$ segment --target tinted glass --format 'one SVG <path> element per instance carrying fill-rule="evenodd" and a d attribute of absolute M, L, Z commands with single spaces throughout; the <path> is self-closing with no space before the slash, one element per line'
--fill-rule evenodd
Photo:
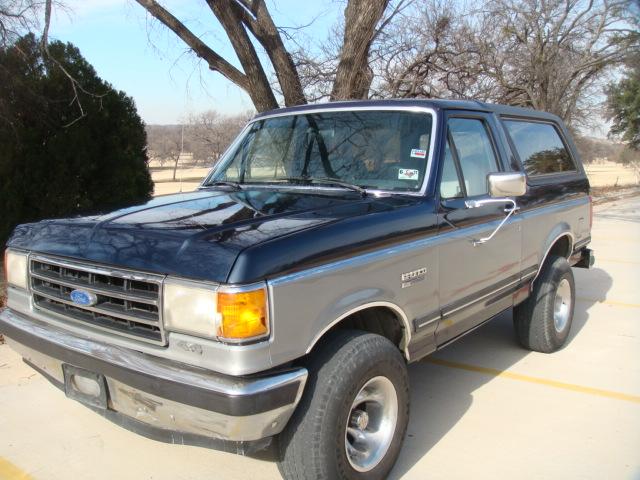
<path fill-rule="evenodd" d="M 483 121 L 477 119 L 453 118 L 448 121 L 449 131 L 452 137 L 459 160 L 466 191 L 468 196 L 482 195 L 488 193 L 487 174 L 498 171 L 496 157 L 487 131 Z"/>
<path fill-rule="evenodd" d="M 443 169 L 440 187 L 441 196 L 444 198 L 452 198 L 461 197 L 463 194 L 450 147 L 449 142 L 446 142 Z"/>
<path fill-rule="evenodd" d="M 303 179 L 336 179 L 368 188 L 385 190 L 412 191 L 419 190 L 424 178 L 429 151 L 432 122 L 431 115 L 422 113 L 387 111 L 340 111 L 284 116 L 254 122 L 235 150 L 217 172 L 213 181 L 224 180 L 251 183 L 295 183 Z"/>
<path fill-rule="evenodd" d="M 575 166 L 557 131 L 552 124 L 505 120 L 504 123 L 510 135 L 527 174 L 532 176 L 537 175 L 562 172 L 575 170 Z"/>

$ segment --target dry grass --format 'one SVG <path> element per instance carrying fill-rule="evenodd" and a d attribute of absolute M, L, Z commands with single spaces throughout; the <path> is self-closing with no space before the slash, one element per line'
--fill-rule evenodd
<path fill-rule="evenodd" d="M 168 163 L 162 165 L 156 161 L 152 161 L 149 165 L 152 178 L 154 185 L 154 196 L 192 191 L 197 188 L 211 169 L 195 163 L 185 163 L 182 167 L 177 170 L 176 181 L 173 181 L 173 167 Z"/>
<path fill-rule="evenodd" d="M 595 204 L 597 204 L 617 200 L 623 198 L 632 197 L 640 195 L 640 186 L 613 186 L 597 187 L 591 187 L 591 195 Z"/>
<path fill-rule="evenodd" d="M 585 164 L 585 169 L 589 178 L 592 187 L 607 187 L 614 186 L 618 187 L 625 186 L 632 186 L 640 184 L 640 178 L 637 171 L 627 166 L 617 163 L 606 161 L 608 162 L 600 162 L 589 164 Z"/>

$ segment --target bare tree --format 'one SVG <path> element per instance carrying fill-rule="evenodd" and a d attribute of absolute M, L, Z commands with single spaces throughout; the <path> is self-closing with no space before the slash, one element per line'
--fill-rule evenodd
<path fill-rule="evenodd" d="M 369 52 L 376 33 L 376 27 L 390 1 L 388 0 L 373 1 L 369 0 L 350 0 L 347 4 L 345 11 L 345 26 L 342 46 L 338 65 L 331 95 L 331 100 L 357 98 L 367 98 L 370 86 L 373 79 L 373 73 L 369 64 Z"/>
<path fill-rule="evenodd" d="M 491 0 L 482 14 L 482 30 L 489 33 L 478 42 L 485 52 L 494 51 L 491 55 L 485 54 L 483 68 L 499 87 L 500 95 L 512 104 L 527 106 L 555 113 L 571 124 L 581 124 L 587 120 L 594 102 L 591 96 L 594 92 L 593 87 L 602 88 L 599 83 L 608 69 L 621 64 L 629 49 L 638 48 L 638 37 L 633 26 L 629 24 L 630 2 L 625 0 L 556 0 L 544 2 L 536 2 L 532 0 Z M 507 38 L 501 37 L 499 32 L 507 32 Z"/>
<path fill-rule="evenodd" d="M 147 131 L 147 142 L 150 158 L 156 160 L 163 166 L 168 161 L 172 165 L 173 173 L 172 179 L 175 181 L 177 176 L 177 171 L 183 150 L 190 148 L 189 142 L 183 138 L 184 125 L 148 125 L 146 129 Z"/>
<path fill-rule="evenodd" d="M 344 19 L 330 29 L 325 40 L 314 39 L 303 44 L 298 43 L 295 35 L 289 35 L 296 45 L 292 53 L 306 96 L 309 101 L 370 98 L 377 96 L 375 84 L 380 62 L 381 50 L 381 39 L 390 37 L 397 26 L 393 23 L 395 18 L 410 7 L 417 0 L 392 0 L 385 2 L 382 18 L 373 26 L 370 15 L 375 6 L 366 2 L 355 2 L 346 4 Z M 350 94 L 345 96 L 342 92 L 350 90 Z"/>
<path fill-rule="evenodd" d="M 210 110 L 197 114 L 191 115 L 188 120 L 188 124 L 185 133 L 189 140 L 189 144 L 195 160 L 205 163 L 208 167 L 214 165 L 218 160 L 247 122 L 252 116 L 252 112 L 247 112 L 237 115 L 232 116 L 222 115 L 214 110 Z"/>
<path fill-rule="evenodd" d="M 39 31 L 42 27 L 42 13 L 44 12 L 46 0 L 0 0 L 0 46 L 5 47 L 14 43 L 16 39 L 28 32 Z"/>
<path fill-rule="evenodd" d="M 410 98 L 415 97 L 481 97 L 487 94 L 474 87 L 479 86 L 479 51 L 472 40 L 474 32 L 470 29 L 457 6 L 451 2 L 438 0 L 417 3 L 415 8 L 400 16 L 394 24 L 384 32 L 377 48 L 378 54 L 378 63 L 376 67 L 378 79 L 374 95 L 378 97 Z"/>
<path fill-rule="evenodd" d="M 412 11 L 398 18 L 395 30 L 391 30 L 384 46 L 379 96 L 441 96 L 461 98 L 474 98 L 534 108 L 555 113 L 572 125 L 584 125 L 598 105 L 602 82 L 613 68 L 620 65 L 629 49 L 638 49 L 637 19 L 630 14 L 631 1 L 622 0 L 488 0 L 470 9 L 462 5 L 439 0 L 420 0 Z"/>
<path fill-rule="evenodd" d="M 240 62 L 242 70 L 238 69 L 205 43 L 182 22 L 156 0 L 135 0 L 150 14 L 174 32 L 200 58 L 207 62 L 210 69 L 221 74 L 246 92 L 259 112 L 279 107 L 275 91 L 281 94 L 286 106 L 303 104 L 307 102 L 298 70 L 268 10 L 264 0 L 206 0 L 207 4 L 223 28 Z M 367 95 L 372 76 L 368 66 L 369 49 L 376 35 L 376 29 L 390 0 L 348 0 L 345 10 L 345 27 L 340 56 L 335 72 L 335 84 L 331 94 L 332 98 L 361 98 Z M 277 87 L 271 86 L 266 72 L 270 69 L 263 65 L 254 45 L 252 37 L 266 53 L 277 80 Z"/>

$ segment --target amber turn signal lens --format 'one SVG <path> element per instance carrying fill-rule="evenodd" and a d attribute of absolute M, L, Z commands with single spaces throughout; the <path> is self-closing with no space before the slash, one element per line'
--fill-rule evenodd
<path fill-rule="evenodd" d="M 262 288 L 257 290 L 245 292 L 218 292 L 217 299 L 217 309 L 219 316 L 217 332 L 219 338 L 235 340 L 253 338 L 268 334 L 267 304 L 265 288 Z"/>

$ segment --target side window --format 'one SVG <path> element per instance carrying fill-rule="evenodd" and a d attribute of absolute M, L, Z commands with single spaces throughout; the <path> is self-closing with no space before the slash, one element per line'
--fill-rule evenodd
<path fill-rule="evenodd" d="M 448 129 L 453 145 L 453 152 L 459 163 L 464 183 L 464 190 L 467 196 L 474 196 L 488 193 L 487 178 L 488 174 L 499 170 L 496 156 L 485 124 L 482 120 L 466 118 L 451 118 L 448 122 Z"/>
<path fill-rule="evenodd" d="M 567 150 L 557 130 L 552 124 L 514 120 L 504 120 L 504 124 L 512 140 L 526 172 L 530 176 L 575 171 L 576 167 Z"/>
<path fill-rule="evenodd" d="M 443 170 L 440 187 L 440 193 L 443 198 L 455 198 L 464 196 L 451 150 L 449 142 L 448 140 L 445 147 Z"/>

